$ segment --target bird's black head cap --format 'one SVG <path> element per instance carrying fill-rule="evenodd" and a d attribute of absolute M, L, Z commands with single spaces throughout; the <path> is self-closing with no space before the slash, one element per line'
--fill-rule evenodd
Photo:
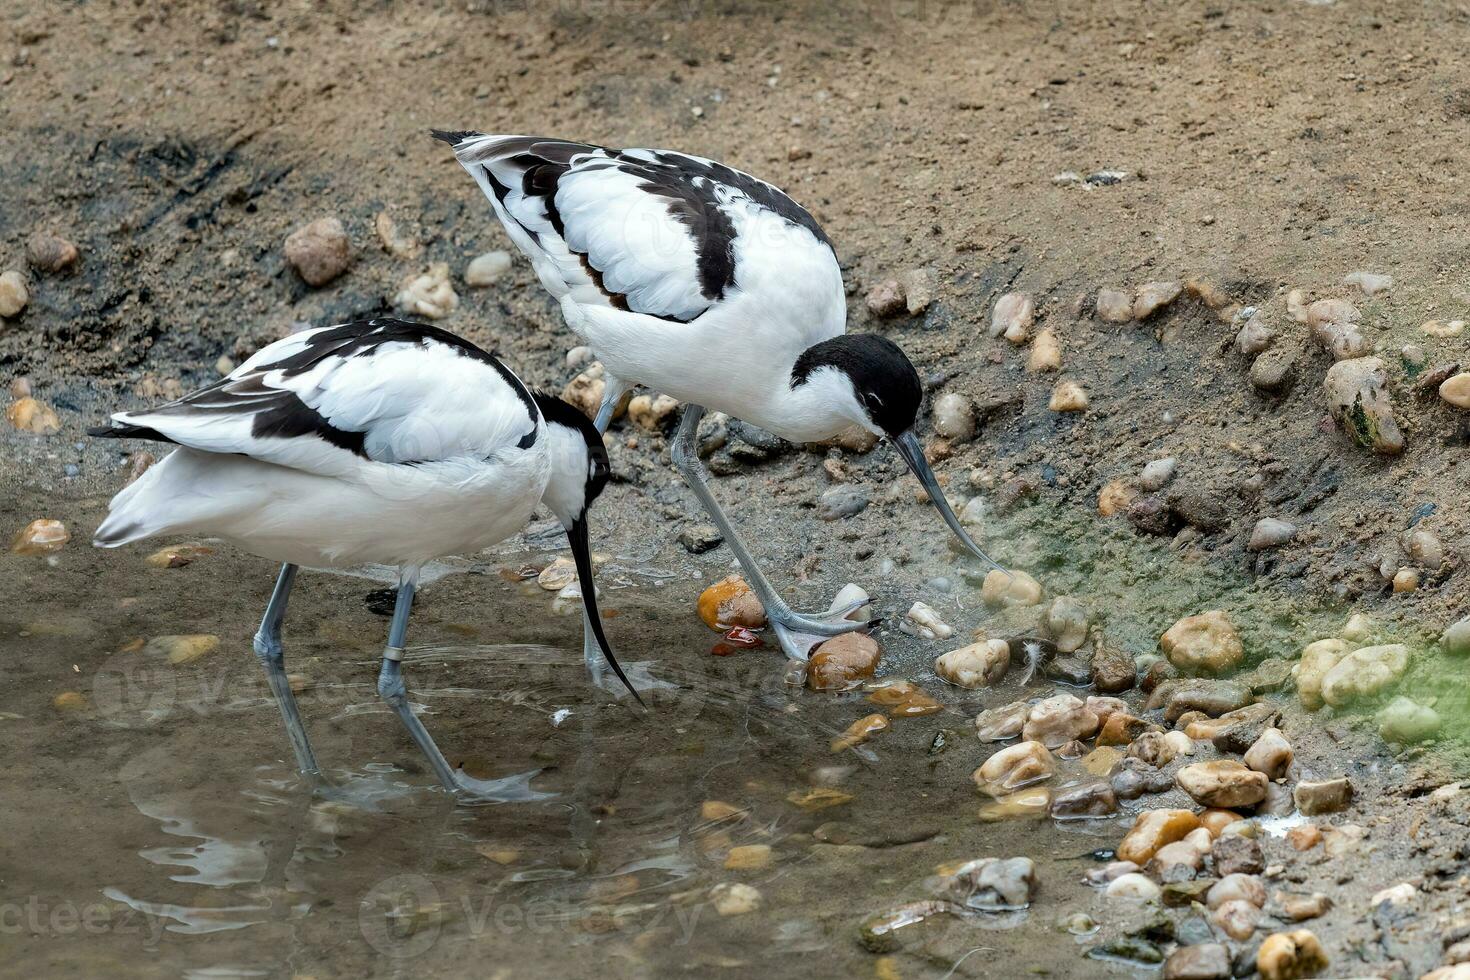
<path fill-rule="evenodd" d="M 791 385 L 795 388 L 805 384 L 814 373 L 824 367 L 831 367 L 849 377 L 856 397 L 875 425 L 892 438 L 912 428 L 916 420 L 922 399 L 922 383 L 911 361 L 895 343 L 877 334 L 842 334 L 814 345 L 803 352 L 793 368 Z"/>

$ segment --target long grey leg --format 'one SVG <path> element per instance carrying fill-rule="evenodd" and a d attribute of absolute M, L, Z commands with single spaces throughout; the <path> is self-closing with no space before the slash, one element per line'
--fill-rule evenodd
<path fill-rule="evenodd" d="M 444 788 L 464 802 L 522 802 L 548 798 L 552 795 L 533 790 L 528 783 L 540 770 L 496 780 L 479 780 L 451 767 L 424 726 L 414 714 L 409 704 L 401 666 L 407 627 L 416 586 L 413 578 L 405 577 L 400 583 L 387 644 L 383 656 L 378 683 L 379 696 L 393 709 L 410 736 L 427 759 Z"/>
<path fill-rule="evenodd" d="M 705 482 L 704 470 L 697 453 L 697 429 L 705 411 L 703 407 L 691 404 L 685 407 L 671 451 L 674 463 L 724 538 L 739 563 L 788 655 L 800 659 L 806 659 L 812 647 L 825 638 L 868 627 L 866 622 L 846 620 L 846 615 L 866 602 L 859 602 L 849 609 L 833 610 L 819 617 L 794 612 L 779 594 L 749 552 L 733 525 L 724 514 Z"/>
<path fill-rule="evenodd" d="M 594 423 L 599 433 L 606 432 L 618 404 L 634 385 L 623 382 L 604 372 L 604 391 Z"/>
<path fill-rule="evenodd" d="M 281 640 L 281 628 L 298 567 L 287 562 L 282 568 L 259 629 L 254 638 L 254 649 L 267 674 L 268 681 L 280 710 L 300 771 L 320 783 L 320 770 L 312 749 L 284 668 L 283 646 Z"/>

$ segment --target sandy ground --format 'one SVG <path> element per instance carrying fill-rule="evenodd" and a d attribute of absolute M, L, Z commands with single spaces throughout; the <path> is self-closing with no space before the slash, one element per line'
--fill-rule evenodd
<path fill-rule="evenodd" d="M 933 392 L 960 391 L 979 406 L 980 434 L 937 467 L 958 500 L 981 492 L 1003 513 L 985 541 L 1004 561 L 1072 577 L 1069 588 L 1107 593 L 1107 551 L 1138 532 L 1095 514 L 1100 488 L 1163 455 L 1180 459 L 1171 494 L 1213 502 L 1209 521 L 1172 520 L 1162 537 L 1139 540 L 1211 582 L 1340 615 L 1364 610 L 1421 645 L 1467 611 L 1466 414 L 1412 389 L 1421 371 L 1470 359 L 1470 337 L 1427 337 L 1420 324 L 1470 315 L 1463 152 L 1470 124 L 1466 7 L 1450 3 L 885 3 L 768 5 L 759 3 L 264 3 L 59 4 L 18 0 L 0 20 L 0 266 L 23 270 L 26 237 L 47 228 L 78 244 L 81 262 L 67 275 L 26 271 L 32 299 L 21 317 L 0 321 L 0 376 L 24 376 L 61 415 L 62 433 L 43 439 L 0 428 L 0 485 L 27 502 L 62 497 L 84 522 L 120 480 L 117 447 L 82 442 L 82 430 L 108 411 L 212 380 L 221 355 L 237 359 L 299 322 L 328 323 L 386 311 L 401 282 L 436 261 L 450 264 L 462 304 L 442 325 L 500 352 L 525 379 L 557 390 L 573 375 L 563 355 L 575 341 L 523 261 L 489 289 L 466 289 L 457 276 L 471 256 L 509 245 L 482 199 L 428 127 L 542 133 L 626 146 L 668 146 L 719 159 L 781 185 L 816 215 L 836 243 L 850 289 L 850 326 L 889 334 L 913 355 Z M 951 562 L 939 527 L 882 450 L 846 463 L 873 502 L 856 520 L 829 526 L 812 515 L 825 482 L 818 453 L 729 467 L 719 490 L 783 579 L 812 595 L 847 580 L 871 581 L 887 557 L 901 566 L 893 603 L 924 597 L 923 583 Z M 1407 450 L 1389 459 L 1353 446 L 1331 423 L 1321 385 L 1331 360 L 1286 313 L 1286 291 L 1352 298 L 1387 372 Z M 1253 389 L 1231 323 L 1187 296 L 1146 324 L 1107 325 L 1092 313 L 1097 288 L 1194 277 L 1216 284 L 1233 304 L 1258 305 L 1295 357 L 1296 384 L 1271 398 Z M 662 437 L 618 427 L 606 521 L 626 538 L 656 514 L 670 537 L 696 519 L 668 464 Z M 1010 289 L 1029 291 L 1062 344 L 1063 374 L 1087 389 L 1089 410 L 1067 415 L 1046 409 L 1056 377 L 1025 372 L 1026 351 L 985 335 L 994 298 Z M 341 218 L 355 243 L 350 272 L 314 290 L 284 264 L 281 242 L 295 226 L 325 215 Z M 872 286 L 922 269 L 933 279 L 935 299 L 921 315 L 875 321 L 862 300 Z M 1400 537 L 1410 526 L 1436 534 L 1446 555 L 1413 592 L 1393 594 L 1385 574 L 1407 565 Z M 1244 546 L 1259 517 L 1289 519 L 1300 531 L 1288 548 L 1254 554 Z M 1387 783 L 1413 799 L 1461 771 L 1456 761 Z M 388 254 L 373 230 L 383 212 L 420 246 L 410 258 Z M 1393 275 L 1389 292 L 1369 299 L 1340 283 L 1354 269 Z M 1290 654 L 1303 636 L 1284 619 L 1262 653 Z M 1106 170 L 1125 176 L 1101 187 L 1053 178 Z M 1436 962 L 1386 948 L 1370 961 Z M 1045 546 L 1025 536 L 1029 523 L 1048 525 Z M 897 642 L 907 668 L 929 655 Z M 1142 637 L 1168 621 L 1133 625 Z"/>

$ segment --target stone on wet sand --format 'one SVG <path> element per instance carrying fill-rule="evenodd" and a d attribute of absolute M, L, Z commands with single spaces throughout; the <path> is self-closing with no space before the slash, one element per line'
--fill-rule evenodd
<path fill-rule="evenodd" d="M 993 686 L 1003 680 L 1009 667 L 1009 646 L 1004 640 L 992 639 L 968 645 L 941 655 L 934 662 L 935 673 L 943 680 L 961 688 L 975 689 Z"/>
<path fill-rule="evenodd" d="M 1171 664 L 1185 672 L 1201 674 L 1215 674 L 1235 667 L 1242 660 L 1244 653 L 1240 638 L 1228 616 L 1221 610 L 1211 610 L 1182 619 L 1163 634 L 1160 644 Z"/>
<path fill-rule="evenodd" d="M 1299 922 L 1320 917 L 1334 906 L 1330 897 L 1321 893 L 1312 893 L 1311 895 L 1291 894 L 1278 896 L 1282 914 L 1288 921 Z"/>
<path fill-rule="evenodd" d="M 1055 760 L 1044 744 L 1038 741 L 1025 741 L 996 751 L 973 773 L 973 779 L 980 789 L 995 796 L 1050 779 L 1056 770 Z"/>
<path fill-rule="evenodd" d="M 989 337 L 1003 337 L 1015 345 L 1023 344 L 1028 338 L 1035 316 L 1035 305 L 1031 295 L 1020 292 L 1011 292 L 1001 296 L 994 305 L 989 330 Z"/>
<path fill-rule="evenodd" d="M 1385 455 L 1394 455 L 1404 450 L 1404 438 L 1394 414 L 1389 392 L 1387 375 L 1382 361 L 1376 357 L 1356 357 L 1334 363 L 1325 376 L 1324 385 L 1329 411 L 1350 438 L 1359 445 Z"/>
<path fill-rule="evenodd" d="M 1137 289 L 1131 308 L 1132 319 L 1144 321 L 1175 301 L 1182 292 L 1182 284 L 1176 281 L 1155 281 L 1145 283 Z"/>
<path fill-rule="evenodd" d="M 351 261 L 351 245 L 346 231 L 338 217 L 320 218 L 296 229 L 285 239 L 284 252 L 286 261 L 310 286 L 322 286 L 346 271 Z"/>
<path fill-rule="evenodd" d="M 1098 735 L 1097 742 L 1098 746 L 1121 745 L 1128 745 L 1146 733 L 1163 731 L 1160 727 L 1145 719 L 1134 716 L 1125 711 L 1110 712 Z"/>
<path fill-rule="evenodd" d="M 1237 873 L 1228 873 L 1223 875 L 1209 890 L 1206 901 L 1207 908 L 1215 909 L 1229 901 L 1244 901 L 1259 909 L 1264 908 L 1267 900 L 1267 890 L 1260 878 L 1253 874 Z"/>
<path fill-rule="evenodd" d="M 1148 492 L 1155 492 L 1163 488 L 1172 479 L 1177 468 L 1177 457 L 1170 456 L 1151 461 L 1143 467 L 1137 480 L 1138 487 Z"/>
<path fill-rule="evenodd" d="M 996 911 L 1022 909 L 1030 905 L 1036 886 L 1036 869 L 1032 859 L 1025 857 L 1005 858 L 982 858 L 967 862 L 958 869 L 935 883 L 934 892 L 937 896 L 970 909 L 985 911 Z"/>
<path fill-rule="evenodd" d="M 171 664 L 177 666 L 194 662 L 218 649 L 221 641 L 218 636 L 209 634 L 159 635 L 149 640 L 142 649 L 143 654 L 163 657 Z"/>
<path fill-rule="evenodd" d="M 862 512 L 869 504 L 868 494 L 858 486 L 838 485 L 825 490 L 819 497 L 817 507 L 817 516 L 823 521 L 835 521 L 854 516 Z M 633 406 L 630 402 L 629 412 L 632 416 Z"/>
<path fill-rule="evenodd" d="M 1470 655 L 1470 616 L 1465 617 L 1446 628 L 1439 641 L 1440 648 L 1444 653 L 1454 656 L 1465 656 Z"/>
<path fill-rule="evenodd" d="M 933 303 L 935 292 L 934 275 L 928 268 L 915 268 L 906 271 L 900 281 L 905 297 L 905 306 L 909 316 L 919 316 Z"/>
<path fill-rule="evenodd" d="M 1298 852 L 1310 850 L 1322 842 L 1322 833 L 1320 828 L 1313 824 L 1305 824 L 1291 828 L 1286 835 L 1287 842 Z"/>
<path fill-rule="evenodd" d="M 1058 651 L 1064 653 L 1071 653 L 1082 647 L 1088 637 L 1089 617 L 1087 609 L 1081 602 L 1069 596 L 1057 596 L 1049 605 L 1043 619 L 1043 624 L 1049 636 L 1051 636 Z"/>
<path fill-rule="evenodd" d="M 458 308 L 459 299 L 450 281 L 448 264 L 444 263 L 432 263 L 424 273 L 407 278 L 392 298 L 393 305 L 402 313 L 434 319 L 441 319 L 450 315 Z"/>
<path fill-rule="evenodd" d="M 1343 299 L 1323 299 L 1310 304 L 1305 310 L 1306 322 L 1314 339 L 1332 354 L 1338 361 L 1363 356 L 1370 349 L 1361 332 L 1358 322 L 1360 318 L 1359 312 L 1351 302 Z"/>
<path fill-rule="evenodd" d="M 1353 786 L 1346 776 L 1334 779 L 1317 781 L 1300 780 L 1293 789 L 1293 798 L 1298 810 L 1305 816 L 1313 816 L 1338 812 L 1347 808 L 1353 798 Z"/>
<path fill-rule="evenodd" d="M 1055 386 L 1048 402 L 1048 408 L 1052 411 L 1061 413 L 1085 411 L 1089 404 L 1088 398 L 1083 388 L 1073 380 L 1062 380 Z"/>
<path fill-rule="evenodd" d="M 1367 647 L 1349 653 L 1331 668 L 1321 682 L 1321 696 L 1326 703 L 1335 706 L 1347 704 L 1356 698 L 1373 696 L 1399 679 L 1408 667 L 1408 649 L 1402 644 L 1386 644 Z"/>
<path fill-rule="evenodd" d="M 1171 884 L 1194 879 L 1203 866 L 1204 852 L 1186 839 L 1161 846 L 1145 867 L 1145 873 L 1151 878 L 1163 884 Z"/>
<path fill-rule="evenodd" d="M 1040 604 L 1043 592 L 1041 584 L 1029 574 L 1015 569 L 1009 572 L 993 569 L 986 574 L 982 584 L 981 597 L 986 606 L 997 607 L 1030 606 Z"/>
<path fill-rule="evenodd" d="M 1437 390 L 1442 400 L 1455 407 L 1463 409 L 1470 409 L 1470 372 L 1462 372 L 1444 380 Z"/>
<path fill-rule="evenodd" d="M 1127 479 L 1115 479 L 1105 484 L 1099 491 L 1097 507 L 1099 514 L 1104 517 L 1110 517 L 1116 514 L 1127 512 L 1138 496 L 1136 487 Z"/>
<path fill-rule="evenodd" d="M 470 261 L 465 268 L 463 276 L 466 285 L 477 288 L 489 286 L 500 280 L 512 267 L 512 256 L 504 250 L 494 250 L 480 255 Z"/>
<path fill-rule="evenodd" d="M 710 628 L 723 631 L 735 626 L 743 626 L 749 628 L 760 628 L 766 626 L 766 618 L 763 607 L 745 580 L 737 574 L 733 574 L 708 587 L 700 594 L 697 607 L 699 616 Z"/>
<path fill-rule="evenodd" d="M 1161 847 L 1182 839 L 1200 826 L 1199 818 L 1193 811 L 1181 809 L 1146 810 L 1138 815 L 1132 827 L 1117 848 L 1116 854 L 1120 860 L 1131 861 L 1140 866 L 1145 865 Z"/>
<path fill-rule="evenodd" d="M 1086 707 L 1083 701 L 1071 694 L 1060 694 L 1038 702 L 1031 710 L 1022 731 L 1022 737 L 1029 741 L 1037 741 L 1052 750 L 1076 739 L 1090 738 L 1099 728 L 1097 715 Z"/>
<path fill-rule="evenodd" d="M 1403 882 L 1376 892 L 1370 899 L 1369 904 L 1375 907 L 1385 902 L 1391 905 L 1408 905 L 1414 902 L 1419 893 L 1417 888 L 1411 883 Z"/>
<path fill-rule="evenodd" d="M 1236 681 L 1199 678 L 1167 680 L 1155 687 L 1146 705 L 1147 711 L 1163 707 L 1165 720 L 1172 724 L 1176 722 L 1187 712 L 1198 711 L 1210 717 L 1215 718 L 1251 704 L 1254 699 L 1249 687 Z"/>
<path fill-rule="evenodd" d="M 1260 875 L 1265 869 L 1264 856 L 1260 845 L 1256 840 L 1232 834 L 1216 837 L 1211 852 L 1215 873 L 1224 877 L 1238 874 L 1243 875 Z"/>
<path fill-rule="evenodd" d="M 1025 369 L 1030 373 L 1041 373 L 1060 370 L 1062 363 L 1060 344 L 1054 329 L 1047 326 L 1037 333 L 1032 342 Z"/>
<path fill-rule="evenodd" d="M 169 569 L 184 567 L 203 557 L 214 553 L 214 549 L 208 546 L 196 543 L 184 543 L 165 547 L 154 552 L 145 559 L 145 563 L 152 567 Z"/>
<path fill-rule="evenodd" d="M 1067 820 L 1108 816 L 1118 811 L 1117 797 L 1108 782 L 1096 780 L 1056 790 L 1052 797 L 1049 812 L 1054 819 Z"/>
<path fill-rule="evenodd" d="M 17 430 L 36 435 L 52 435 L 60 431 L 61 425 L 59 417 L 53 408 L 33 397 L 28 396 L 17 399 L 6 408 L 6 419 Z"/>
<path fill-rule="evenodd" d="M 1300 980 L 1317 976 L 1328 967 L 1328 959 L 1320 943 L 1312 932 L 1305 930 L 1297 930 L 1290 933 L 1277 933 L 1266 938 L 1256 955 L 1255 966 L 1263 980 Z"/>
<path fill-rule="evenodd" d="M 25 249 L 27 263 L 33 268 L 46 273 L 57 273 L 66 271 L 73 267 L 79 259 L 79 251 L 76 245 L 62 236 L 46 230 L 38 230 L 28 237 Z"/>
<path fill-rule="evenodd" d="M 381 247 L 387 254 L 400 259 L 408 259 L 416 257 L 421 250 L 420 243 L 413 233 L 404 234 L 400 233 L 399 227 L 390 214 L 385 211 L 377 214 L 374 220 L 374 231 Z"/>
<path fill-rule="evenodd" d="M 1124 651 L 1106 644 L 1099 633 L 1094 644 L 1094 650 L 1091 662 L 1092 682 L 1096 689 L 1108 693 L 1118 693 L 1133 689 L 1137 680 L 1136 665 L 1132 658 Z"/>
<path fill-rule="evenodd" d="M 1142 903 L 1155 903 L 1160 900 L 1162 893 L 1160 886 L 1144 875 L 1136 872 L 1124 874 L 1112 880 L 1108 885 L 1105 892 L 1107 898 L 1115 900 Z"/>
<path fill-rule="evenodd" d="M 1439 732 L 1441 721 L 1437 712 L 1431 707 L 1420 704 L 1406 697 L 1397 696 L 1378 715 L 1380 736 L 1387 742 L 1409 744 L 1432 738 Z"/>
<path fill-rule="evenodd" d="M 1274 518 L 1262 518 L 1254 525 L 1248 544 L 1249 550 L 1260 551 L 1278 547 L 1291 541 L 1297 533 L 1297 527 L 1290 522 Z"/>
<path fill-rule="evenodd" d="M 7 270 L 0 274 L 0 317 L 16 317 L 23 311 L 29 301 L 30 295 L 24 275 L 16 270 Z"/>
<path fill-rule="evenodd" d="M 849 690 L 861 685 L 864 680 L 873 676 L 881 658 L 881 652 L 877 641 L 863 631 L 853 631 L 826 640 L 815 649 L 808 664 L 807 683 L 813 690 L 834 691 Z"/>
<path fill-rule="evenodd" d="M 1240 942 L 1248 940 L 1254 933 L 1262 914 L 1260 907 L 1244 900 L 1231 900 L 1223 903 L 1211 911 L 1209 918 L 1210 924 L 1230 938 Z"/>
<path fill-rule="evenodd" d="M 543 568 L 537 577 L 537 584 L 544 590 L 550 592 L 559 592 L 567 586 L 577 580 L 577 572 L 575 563 L 571 559 L 559 557 Z"/>
<path fill-rule="evenodd" d="M 1176 756 L 1193 756 L 1195 752 L 1195 744 L 1193 739 L 1185 733 L 1177 730 L 1164 733 L 1164 740 L 1173 748 Z"/>
<path fill-rule="evenodd" d="M 41 518 L 33 520 L 14 536 L 10 545 L 11 552 L 19 555 L 32 556 L 52 554 L 61 551 L 70 538 L 70 533 L 62 521 Z"/>
<path fill-rule="evenodd" d="M 887 730 L 891 724 L 886 716 L 880 713 L 875 713 L 863 717 L 855 721 L 839 736 L 831 740 L 829 749 L 833 752 L 840 752 L 864 743 L 873 735 Z"/>
<path fill-rule="evenodd" d="M 1133 299 L 1126 291 L 1106 287 L 1098 290 L 1095 303 L 1095 309 L 1099 318 L 1110 323 L 1127 323 L 1133 319 Z"/>
<path fill-rule="evenodd" d="M 1394 281 L 1392 276 L 1359 270 L 1348 273 L 1342 280 L 1343 285 L 1357 287 L 1364 295 L 1372 297 L 1387 290 L 1392 286 Z"/>
<path fill-rule="evenodd" d="M 921 601 L 915 601 L 899 624 L 900 631 L 928 640 L 939 639 L 946 639 L 953 635 L 953 628 L 944 622 L 932 607 Z"/>
<path fill-rule="evenodd" d="M 1420 576 L 1417 570 L 1405 567 L 1398 570 L 1392 577 L 1392 592 L 1397 593 L 1404 593 L 1416 591 L 1420 583 Z"/>
<path fill-rule="evenodd" d="M 1272 727 L 1265 730 L 1244 755 L 1244 762 L 1249 768 L 1266 776 L 1268 780 L 1277 780 L 1284 777 L 1293 759 L 1293 748 L 1279 729 Z"/>
<path fill-rule="evenodd" d="M 1277 394 L 1285 391 L 1291 387 L 1296 377 L 1296 353 L 1288 348 L 1278 347 L 1262 352 L 1253 360 L 1249 373 L 1250 382 L 1257 390 L 1270 394 Z"/>
<path fill-rule="evenodd" d="M 1368 836 L 1366 828 L 1352 824 L 1341 824 L 1324 828 L 1323 833 L 1323 851 L 1329 858 L 1342 857 L 1356 852 L 1361 844 Z"/>
<path fill-rule="evenodd" d="M 1247 356 L 1255 356 L 1269 348 L 1276 338 L 1277 334 L 1268 324 L 1263 311 L 1257 310 L 1246 318 L 1235 339 L 1235 347 L 1240 354 Z"/>
<path fill-rule="evenodd" d="M 1127 748 L 1126 754 L 1141 761 L 1150 766 L 1161 769 L 1169 765 L 1176 756 L 1173 746 L 1168 742 L 1164 733 L 1158 732 L 1145 732 L 1137 737 Z"/>
<path fill-rule="evenodd" d="M 979 740 L 983 742 L 1006 741 L 1020 736 L 1032 706 L 1025 702 L 1014 702 L 1006 705 L 988 709 L 975 716 L 974 723 Z"/>
<path fill-rule="evenodd" d="M 727 917 L 745 914 L 756 911 L 762 904 L 762 895 L 755 887 L 741 883 L 719 883 L 710 890 L 709 897 L 712 904 L 719 915 Z"/>
<path fill-rule="evenodd" d="M 891 279 L 875 284 L 866 296 L 867 308 L 870 314 L 881 319 L 891 318 L 905 312 L 907 303 L 903 286 L 896 280 Z"/>
<path fill-rule="evenodd" d="M 974 438 L 976 430 L 976 419 L 973 405 L 969 398 L 956 392 L 946 392 L 935 399 L 931 410 L 935 432 L 954 443 L 968 442 Z"/>
<path fill-rule="evenodd" d="M 1181 947 L 1169 956 L 1164 965 L 1163 980 L 1228 980 L 1232 975 L 1231 957 L 1227 947 L 1219 943 L 1203 943 L 1195 945 Z"/>
<path fill-rule="evenodd" d="M 1330 671 L 1349 654 L 1348 643 L 1336 638 L 1329 638 L 1312 642 L 1303 648 L 1298 663 L 1291 669 L 1299 700 L 1308 710 L 1315 710 L 1323 706 L 1321 691 L 1323 681 Z"/>
<path fill-rule="evenodd" d="M 1136 757 L 1126 756 L 1113 766 L 1108 775 L 1109 783 L 1118 798 L 1126 800 L 1136 799 L 1144 795 L 1167 792 L 1174 788 L 1174 777 L 1169 771 L 1157 769 Z"/>
<path fill-rule="evenodd" d="M 1180 770 L 1177 776 L 1178 786 L 1203 806 L 1226 808 L 1255 805 L 1264 799 L 1268 780 L 1264 773 L 1257 772 L 1234 760 L 1218 760 L 1191 764 Z"/>

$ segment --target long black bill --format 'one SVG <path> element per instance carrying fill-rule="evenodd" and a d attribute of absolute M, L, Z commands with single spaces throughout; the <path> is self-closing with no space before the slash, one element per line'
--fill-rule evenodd
<path fill-rule="evenodd" d="M 897 450 L 921 484 L 951 530 L 969 550 L 974 555 L 1000 571 L 1007 572 L 1005 568 L 989 557 L 969 536 L 950 506 L 932 470 L 924 457 L 922 448 L 913 430 L 908 430 L 892 440 Z"/>
<path fill-rule="evenodd" d="M 606 638 L 598 609 L 586 518 L 585 513 L 574 521 L 567 533 L 577 570 L 584 606 L 592 632 L 604 656 L 616 675 L 640 704 L 646 706 L 638 692 L 628 679 L 615 657 Z"/>

